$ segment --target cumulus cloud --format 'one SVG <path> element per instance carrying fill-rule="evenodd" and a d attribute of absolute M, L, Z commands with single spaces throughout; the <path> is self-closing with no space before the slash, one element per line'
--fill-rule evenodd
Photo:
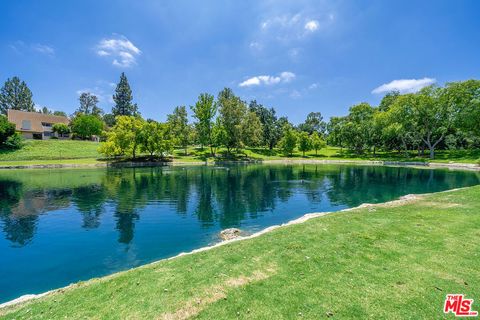
<path fill-rule="evenodd" d="M 141 54 L 141 50 L 137 47 L 129 40 L 125 37 L 120 35 L 121 36 L 116 36 L 109 39 L 103 39 L 99 42 L 95 48 L 97 55 L 103 57 L 111 57 L 113 66 L 121 67 L 129 67 L 136 64 L 136 58 Z"/>
<path fill-rule="evenodd" d="M 281 73 L 277 76 L 265 75 L 255 76 L 248 79 L 247 79 L 239 84 L 240 87 L 245 87 L 265 85 L 272 85 L 282 83 L 286 83 L 290 82 L 296 77 L 294 73 L 286 71 Z"/>
<path fill-rule="evenodd" d="M 393 91 L 398 91 L 401 93 L 414 93 L 418 91 L 423 88 L 436 83 L 436 79 L 426 77 L 421 79 L 402 79 L 394 80 L 388 83 L 382 85 L 376 88 L 371 92 L 374 94 L 378 94 Z"/>
<path fill-rule="evenodd" d="M 312 32 L 316 31 L 319 27 L 319 22 L 316 20 L 311 20 L 307 22 L 306 22 L 304 26 L 304 28 L 308 31 Z"/>

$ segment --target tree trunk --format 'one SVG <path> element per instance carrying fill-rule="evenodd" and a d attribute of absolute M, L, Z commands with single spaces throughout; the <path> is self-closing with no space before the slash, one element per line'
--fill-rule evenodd
<path fill-rule="evenodd" d="M 215 153 L 214 149 L 212 145 L 210 145 L 211 156 L 214 157 L 215 157 Z"/>
<path fill-rule="evenodd" d="M 303 157 L 305 157 L 305 151 L 303 151 Z"/>
<path fill-rule="evenodd" d="M 373 146 L 373 156 L 375 159 L 376 155 L 376 146 Z"/>

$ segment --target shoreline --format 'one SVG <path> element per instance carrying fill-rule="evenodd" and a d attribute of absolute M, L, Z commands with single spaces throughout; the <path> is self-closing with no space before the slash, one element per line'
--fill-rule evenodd
<path fill-rule="evenodd" d="M 273 225 L 247 236 L 241 236 L 233 239 L 222 241 L 186 252 L 181 252 L 171 257 L 161 259 L 139 266 L 100 277 L 95 277 L 88 280 L 70 284 L 66 286 L 54 289 L 38 294 L 26 294 L 9 301 L 0 304 L 0 309 L 15 306 L 24 303 L 28 303 L 49 295 L 75 288 L 75 287 L 87 285 L 92 282 L 115 277 L 121 274 L 137 269 L 146 268 L 162 261 L 175 259 L 183 256 L 196 254 L 197 253 L 211 250 L 215 248 L 233 243 L 238 241 L 242 241 L 258 237 L 264 234 L 269 233 L 275 230 L 293 225 L 301 224 L 315 218 L 319 218 L 331 214 L 351 211 L 364 208 L 381 207 L 389 207 L 400 206 L 414 202 L 421 199 L 426 196 L 434 194 L 453 192 L 464 189 L 471 188 L 471 186 L 430 193 L 418 194 L 407 194 L 397 199 L 381 203 L 363 203 L 358 206 L 335 211 L 319 212 L 307 213 L 297 218 L 278 225 Z"/>
<path fill-rule="evenodd" d="M 145 167 L 180 166 L 219 165 L 224 164 L 343 164 L 366 165 L 391 166 L 396 166 L 430 168 L 441 168 L 480 171 L 480 165 L 472 163 L 459 163 L 451 162 L 447 163 L 433 162 L 422 162 L 371 160 L 351 160 L 309 159 L 280 159 L 276 160 L 249 160 L 212 162 L 206 161 L 184 161 L 162 162 L 110 162 L 88 163 L 43 164 L 15 165 L 16 164 L 8 165 L 0 165 L 0 171 L 4 170 L 27 169 L 45 169 L 90 168 L 122 168 Z"/>

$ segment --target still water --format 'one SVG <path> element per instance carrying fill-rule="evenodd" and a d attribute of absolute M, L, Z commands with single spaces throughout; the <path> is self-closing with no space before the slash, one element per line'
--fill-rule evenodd
<path fill-rule="evenodd" d="M 308 212 L 333 211 L 355 206 L 365 202 L 373 203 L 388 201 L 410 193 L 426 193 L 479 184 L 480 173 L 456 171 L 370 166 L 324 165 L 250 165 L 244 166 L 211 167 L 199 166 L 113 169 L 37 170 L 16 170 L 0 171 L 0 303 L 28 293 L 39 293 L 78 281 L 109 274 L 200 247 L 219 241 L 218 232 L 225 228 L 238 227 L 248 232 L 253 232 L 294 219 Z"/>

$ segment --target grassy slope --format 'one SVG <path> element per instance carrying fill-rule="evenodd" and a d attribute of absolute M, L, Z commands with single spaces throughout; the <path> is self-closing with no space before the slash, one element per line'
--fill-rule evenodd
<path fill-rule="evenodd" d="M 19 150 L 13 151 L 0 150 L 0 166 L 5 165 L 58 164 L 89 164 L 96 163 L 101 156 L 97 150 L 99 143 L 85 141 L 57 140 L 28 140 L 23 148 Z M 306 153 L 306 159 L 313 159 L 348 160 L 381 160 L 404 161 L 430 161 L 426 158 L 417 157 L 414 152 L 406 159 L 403 154 L 381 152 L 375 157 L 371 154 L 359 155 L 347 152 L 341 152 L 340 148 L 332 147 L 328 147 L 321 150 L 316 154 L 312 151 Z M 239 155 L 237 159 L 246 158 L 260 160 L 297 159 L 304 159 L 301 153 L 297 151 L 290 157 L 286 157 L 276 150 L 272 151 L 261 148 L 245 149 L 243 155 Z M 434 162 L 447 162 L 449 161 L 471 163 L 477 163 L 480 158 L 480 150 L 466 151 L 439 151 Z M 213 161 L 208 148 L 202 150 L 192 147 L 188 149 L 189 155 L 185 156 L 182 149 L 175 150 L 174 157 L 174 161 L 180 162 Z M 220 150 L 222 153 L 226 150 Z"/>
<path fill-rule="evenodd" d="M 480 296 L 480 272 L 478 266 L 480 259 L 480 186 L 449 192 L 434 194 L 401 206 L 379 206 L 336 213 L 300 224 L 282 228 L 256 238 L 223 246 L 207 251 L 149 265 L 105 278 L 79 284 L 72 288 L 24 305 L 1 311 L 7 319 L 36 318 L 50 319 L 55 318 L 160 318 L 196 316 L 200 319 L 290 319 L 297 318 L 318 319 L 333 314 L 335 318 L 441 319 L 444 298 L 447 293 L 461 293 L 478 300 Z M 480 309 L 476 300 L 474 307 Z"/>
<path fill-rule="evenodd" d="M 78 159 L 94 159 L 100 156 L 97 150 L 99 144 L 94 142 L 86 141 L 62 140 L 26 140 L 23 148 L 14 151 L 0 150 L 0 163 L 6 162 L 27 161 L 65 160 Z"/>

